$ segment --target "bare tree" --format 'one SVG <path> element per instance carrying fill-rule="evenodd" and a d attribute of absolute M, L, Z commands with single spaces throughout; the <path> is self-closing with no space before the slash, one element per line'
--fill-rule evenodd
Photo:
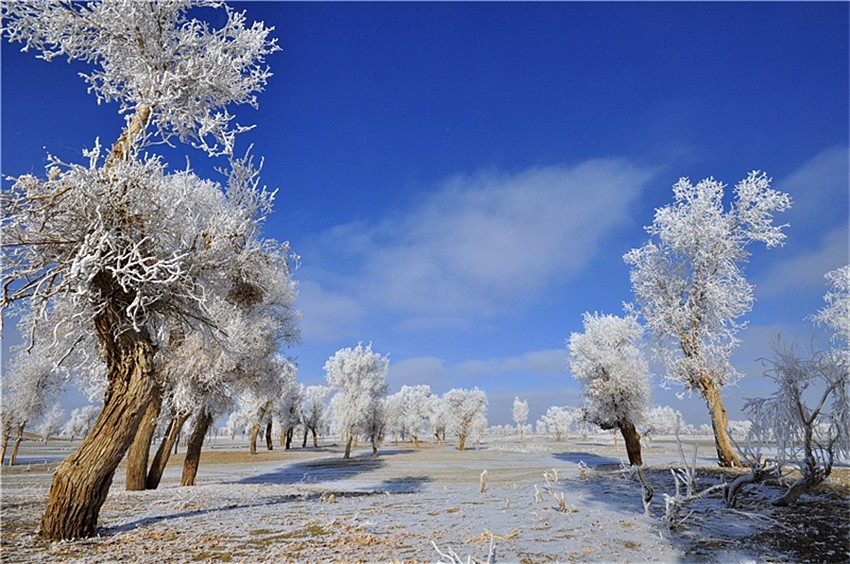
<path fill-rule="evenodd" d="M 738 320 L 753 307 L 753 290 L 740 267 L 749 258 L 748 245 L 761 241 L 769 248 L 784 242 L 783 226 L 773 226 L 773 214 L 790 208 L 790 196 L 770 187 L 771 180 L 763 173 L 753 172 L 735 186 L 733 199 L 729 210 L 725 210 L 723 200 L 725 185 L 709 177 L 693 186 L 687 178 L 680 179 L 673 187 L 674 203 L 656 210 L 653 224 L 645 228 L 653 239 L 623 256 L 626 263 L 632 265 L 631 280 L 639 311 L 654 342 L 654 351 L 667 367 L 667 379 L 699 392 L 707 405 L 713 428 L 718 461 L 721 466 L 739 466 L 740 462 L 727 433 L 727 417 L 721 394 L 722 388 L 740 377 L 730 363 L 731 352 L 738 344 L 737 334 L 746 323 Z"/>

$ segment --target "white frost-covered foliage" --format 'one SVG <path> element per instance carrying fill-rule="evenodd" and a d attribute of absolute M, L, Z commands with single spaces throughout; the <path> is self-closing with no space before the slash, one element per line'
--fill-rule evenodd
<path fill-rule="evenodd" d="M 608 314 L 593 314 L 585 313 L 583 317 L 584 333 L 573 333 L 569 340 L 569 359 L 572 376 L 584 385 L 585 409 L 587 419 L 604 429 L 619 428 L 628 422 L 635 424 L 641 421 L 650 398 L 650 388 L 648 364 L 639 346 L 643 331 L 634 316 L 620 317 Z"/>
<path fill-rule="evenodd" d="M 70 440 L 78 439 L 85 436 L 90 431 L 102 408 L 102 405 L 89 405 L 82 408 L 76 408 L 71 411 L 70 417 L 63 429 L 63 435 Z"/>
<path fill-rule="evenodd" d="M 54 404 L 50 410 L 46 412 L 36 430 L 37 433 L 41 436 L 43 441 L 47 442 L 49 438 L 58 434 L 62 428 L 61 422 L 65 415 L 65 413 L 58 404 Z"/>
<path fill-rule="evenodd" d="M 784 243 L 783 225 L 773 225 L 773 214 L 789 209 L 791 201 L 789 196 L 770 187 L 771 180 L 762 172 L 753 172 L 735 186 L 732 202 L 728 211 L 724 209 L 723 199 L 725 186 L 711 177 L 694 185 L 685 177 L 674 184 L 674 203 L 657 209 L 653 223 L 645 229 L 653 239 L 625 255 L 624 260 L 632 266 L 631 280 L 639 311 L 655 343 L 655 352 L 668 368 L 667 378 L 690 389 L 704 385 L 706 380 L 720 387 L 737 379 L 738 375 L 729 363 L 731 351 L 739 342 L 737 334 L 745 324 L 738 319 L 752 308 L 753 290 L 739 266 L 749 258 L 748 245 L 760 241 L 769 248 Z"/>
<path fill-rule="evenodd" d="M 235 134 L 249 128 L 235 124 L 227 106 L 234 104 L 257 106 L 256 93 L 263 90 L 271 74 L 264 62 L 265 56 L 279 49 L 268 36 L 271 29 L 258 22 L 247 28 L 244 12 L 237 12 L 217 1 L 175 0 L 155 2 L 124 0 L 85 3 L 56 0 L 3 2 L 3 31 L 9 41 L 23 43 L 25 50 L 37 49 L 45 60 L 61 57 L 91 63 L 95 68 L 83 76 L 100 102 L 119 102 L 121 113 L 150 112 L 149 121 L 161 142 L 171 143 L 172 138 L 191 143 L 211 154 L 232 153 Z M 187 11 L 200 6 L 223 8 L 226 18 L 222 28 L 213 28 L 205 21 L 188 17 Z"/>
<path fill-rule="evenodd" d="M 557 441 L 566 439 L 573 425 L 577 424 L 581 418 L 582 414 L 580 409 L 572 407 L 550 406 L 544 415 L 540 418 L 539 422 L 552 437 Z"/>
<path fill-rule="evenodd" d="M 472 389 L 455 388 L 446 392 L 442 398 L 446 416 L 446 433 L 458 438 L 460 450 L 464 450 L 468 439 L 477 441 L 482 438 L 487 428 L 487 412 L 488 400 L 485 392 L 476 387 Z"/>
<path fill-rule="evenodd" d="M 311 385 L 306 387 L 303 394 L 302 419 L 303 424 L 306 429 L 317 434 L 325 428 L 327 416 L 327 406 L 325 401 L 331 390 L 329 386 L 315 385 Z"/>
<path fill-rule="evenodd" d="M 824 297 L 826 304 L 814 317 L 815 322 L 831 328 L 834 332 L 832 339 L 839 353 L 843 352 L 847 359 L 848 364 L 850 364 L 850 264 L 826 273 L 825 277 L 829 283 L 830 287 Z"/>
<path fill-rule="evenodd" d="M 385 380 L 389 367 L 389 359 L 373 351 L 370 344 L 365 347 L 361 343 L 354 348 L 339 349 L 325 364 L 326 381 L 335 390 L 331 402 L 331 415 L 334 430 L 342 435 L 349 446 L 354 437 L 361 433 L 371 435 L 375 424 L 374 417 L 387 390 Z"/>
<path fill-rule="evenodd" d="M 672 435 L 677 432 L 677 426 L 680 433 L 684 419 L 681 413 L 669 406 L 656 406 L 656 407 L 646 410 L 643 423 L 643 434 L 647 436 Z"/>
<path fill-rule="evenodd" d="M 15 427 L 21 432 L 26 425 L 42 416 L 50 405 L 54 403 L 64 387 L 63 373 L 56 364 L 41 346 L 37 346 L 31 350 L 19 349 L 13 358 L 4 374 L 2 392 L 3 396 L 4 426 Z"/>
<path fill-rule="evenodd" d="M 399 418 L 404 432 L 409 434 L 414 442 L 418 444 L 419 440 L 427 429 L 429 421 L 429 417 L 433 411 L 435 396 L 431 393 L 430 385 L 403 385 L 398 393 L 400 413 Z"/>
<path fill-rule="evenodd" d="M 522 400 L 518 397 L 515 397 L 512 410 L 512 417 L 517 426 L 520 436 L 524 438 L 524 427 L 528 419 L 529 411 L 527 400 Z"/>

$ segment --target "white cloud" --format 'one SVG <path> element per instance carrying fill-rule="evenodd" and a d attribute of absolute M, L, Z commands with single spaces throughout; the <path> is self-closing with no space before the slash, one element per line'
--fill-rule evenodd
<path fill-rule="evenodd" d="M 300 280 L 299 285 L 298 307 L 303 313 L 301 324 L 302 339 L 306 342 L 333 342 L 341 340 L 357 338 L 359 325 L 364 315 L 364 309 L 362 303 L 352 297 L 339 293 L 324 290 L 319 284 L 309 280 Z"/>
<path fill-rule="evenodd" d="M 494 375 L 508 373 L 551 375 L 567 377 L 567 354 L 566 349 L 551 349 L 531 352 L 518 356 L 479 360 L 470 360 L 459 363 L 455 368 L 457 373 L 464 376 Z"/>
<path fill-rule="evenodd" d="M 757 283 L 756 292 L 760 295 L 766 297 L 781 296 L 803 291 L 808 293 L 821 294 L 826 293 L 827 287 L 824 275 L 828 272 L 848 263 L 848 225 L 845 224 L 830 231 L 821 239 L 816 249 L 806 252 L 795 254 L 791 259 L 780 262 L 763 277 L 764 281 Z"/>
<path fill-rule="evenodd" d="M 391 393 L 397 392 L 403 385 L 429 384 L 437 387 L 445 378 L 445 368 L 442 358 L 430 357 L 415 357 L 396 362 L 391 362 L 388 382 L 391 386 Z"/>
<path fill-rule="evenodd" d="M 583 269 L 596 251 L 601 238 L 627 221 L 629 208 L 652 173 L 622 160 L 592 160 L 573 167 L 537 167 L 515 174 L 489 172 L 453 177 L 424 198 L 416 208 L 371 226 L 361 223 L 343 226 L 321 236 L 321 245 L 348 276 L 346 287 L 371 310 L 398 313 L 405 325 L 468 325 L 520 306 L 532 303 L 554 282 L 563 280 Z"/>

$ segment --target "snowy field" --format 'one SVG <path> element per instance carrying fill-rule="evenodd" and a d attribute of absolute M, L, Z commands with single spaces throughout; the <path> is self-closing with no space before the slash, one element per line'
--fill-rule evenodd
<path fill-rule="evenodd" d="M 338 446 L 267 451 L 251 456 L 243 442 L 213 441 L 203 455 L 195 487 L 179 487 L 181 455 L 174 456 L 159 491 L 124 492 L 122 464 L 101 514 L 99 537 L 75 542 L 45 543 L 34 535 L 49 489 L 52 470 L 75 444 L 27 441 L 22 445 L 17 467 L 2 469 L 2 562 L 177 562 L 210 561 L 257 562 L 402 561 L 435 562 L 455 555 L 463 561 L 532 562 L 849 561 L 848 518 L 850 507 L 847 467 L 839 467 L 825 484 L 794 508 L 774 508 L 768 503 L 780 490 L 765 486 L 746 490 L 736 510 L 726 509 L 718 493 L 705 497 L 689 507 L 693 512 L 671 531 L 664 523 L 664 493 L 674 494 L 675 486 L 669 469 L 681 465 L 675 442 L 660 439 L 643 446 L 647 480 L 656 493 L 645 516 L 639 483 L 621 470 L 622 442 L 615 448 L 611 435 L 555 442 L 539 438 L 526 441 L 486 441 L 462 453 L 452 446 L 386 444 L 377 460 L 360 449 L 346 462 Z M 713 466 L 711 444 L 704 438 L 698 452 L 699 490 L 719 482 L 725 474 Z M 487 483 L 482 493 L 481 474 L 486 469 Z M 694 446 L 684 446 L 689 459 Z"/>

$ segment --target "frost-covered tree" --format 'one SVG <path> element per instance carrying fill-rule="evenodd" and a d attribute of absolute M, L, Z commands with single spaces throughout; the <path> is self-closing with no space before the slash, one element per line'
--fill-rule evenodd
<path fill-rule="evenodd" d="M 783 226 L 773 226 L 773 214 L 789 209 L 791 200 L 789 196 L 770 187 L 771 181 L 763 172 L 753 172 L 736 185 L 729 209 L 724 208 L 725 185 L 710 177 L 694 185 L 686 178 L 682 178 L 673 186 L 674 203 L 657 209 L 652 225 L 645 228 L 652 238 L 644 246 L 632 250 L 623 257 L 631 267 L 631 281 L 639 313 L 643 318 L 654 344 L 654 351 L 667 367 L 667 380 L 699 392 L 707 405 L 713 428 L 719 464 L 723 466 L 739 466 L 740 462 L 727 433 L 727 417 L 721 394 L 722 388 L 741 377 L 730 364 L 730 354 L 739 342 L 737 335 L 745 323 L 739 319 L 750 310 L 753 303 L 753 287 L 746 280 L 741 266 L 749 259 L 748 247 L 755 242 L 762 242 L 769 248 L 784 243 Z"/>
<path fill-rule="evenodd" d="M 568 435 L 569 431 L 580 415 L 578 409 L 574 408 L 555 406 L 550 406 L 540 420 L 547 433 L 548 433 L 557 441 L 564 440 Z"/>
<path fill-rule="evenodd" d="M 527 400 L 522 400 L 518 397 L 515 397 L 513 404 L 512 417 L 517 426 L 517 432 L 519 435 L 521 440 L 524 440 L 524 427 L 527 423 L 529 412 Z"/>
<path fill-rule="evenodd" d="M 684 421 L 681 413 L 669 406 L 657 406 L 646 411 L 643 421 L 643 434 L 646 436 L 655 436 L 675 433 L 678 427 L 681 431 Z"/>
<path fill-rule="evenodd" d="M 127 126 L 104 156 L 98 143 L 85 154 L 88 164 L 67 164 L 49 156 L 46 176 L 22 175 L 2 194 L 3 310 L 15 303 L 26 304 L 21 324 L 27 332 L 39 325 L 68 326 L 67 333 L 94 334 L 106 365 L 107 383 L 103 411 L 79 449 L 58 466 L 38 534 L 51 540 L 91 536 L 117 466 L 132 442 L 149 404 L 160 392 L 153 364 L 161 329 L 179 322 L 190 331 L 205 331 L 211 339 L 224 337 L 209 306 L 211 298 L 238 295 L 243 282 L 233 264 L 243 255 L 262 254 L 275 261 L 287 261 L 288 249 L 259 239 L 258 222 L 270 210 L 271 196 L 240 180 L 236 164 L 226 193 L 215 183 L 199 178 L 190 170 L 169 173 L 163 159 L 151 152 L 156 143 L 187 142 L 211 155 L 224 154 L 232 159 L 235 135 L 246 128 L 234 125 L 229 106 L 246 103 L 254 105 L 270 74 L 263 59 L 277 48 L 263 24 L 246 25 L 245 16 L 213 1 L 202 4 L 222 10 L 219 29 L 187 15 L 190 8 L 200 5 L 186 0 L 163 2 L 107 1 L 86 3 L 55 0 L 2 3 L 3 35 L 50 60 L 56 56 L 86 62 L 91 69 L 83 75 L 100 102 L 117 102 Z"/>
<path fill-rule="evenodd" d="M 764 374 L 775 382 L 776 390 L 769 398 L 749 399 L 743 408 L 752 422 L 752 432 L 759 444 L 775 445 L 778 469 L 788 464 L 795 466 L 801 475 L 776 502 L 777 506 L 793 504 L 803 494 L 830 476 L 836 458 L 850 458 L 850 355 L 847 351 L 849 322 L 846 316 L 850 302 L 850 268 L 843 267 L 825 275 L 832 286 L 825 296 L 826 306 L 813 318 L 816 322 L 825 325 L 834 331 L 831 341 L 835 347 L 803 355 L 791 346 L 776 343 L 770 369 Z M 757 465 L 760 461 L 751 461 L 756 475 L 760 469 Z"/>
<path fill-rule="evenodd" d="M 319 430 L 323 429 L 326 423 L 326 417 L 327 407 L 325 401 L 331 391 L 330 387 L 318 385 L 310 385 L 305 388 L 303 396 L 302 417 L 302 424 L 304 428 L 304 439 L 302 447 L 306 447 L 308 432 L 312 434 L 313 446 L 318 448 L 318 434 Z"/>
<path fill-rule="evenodd" d="M 370 344 L 365 347 L 360 343 L 357 347 L 340 349 L 325 363 L 326 381 L 335 390 L 331 402 L 332 421 L 336 430 L 341 434 L 346 445 L 344 458 L 350 458 L 351 447 L 356 436 L 362 433 L 367 433 L 374 438 L 375 416 L 379 409 L 377 405 L 386 394 L 387 388 L 385 380 L 389 367 L 389 359 L 373 351 Z"/>
<path fill-rule="evenodd" d="M 650 398 L 650 388 L 648 364 L 639 346 L 644 331 L 634 316 L 620 317 L 607 314 L 585 313 L 583 317 L 584 333 L 572 333 L 569 340 L 569 364 L 573 377 L 583 384 L 586 418 L 603 429 L 619 429 L 624 439 L 630 464 L 641 466 L 640 435 L 636 429 L 636 424 L 640 423 Z"/>
<path fill-rule="evenodd" d="M 429 385 L 422 384 L 418 385 L 404 385 L 398 393 L 401 403 L 400 408 L 401 412 L 400 417 L 403 427 L 409 435 L 415 446 L 419 446 L 419 440 L 425 430 L 434 406 L 434 398 Z"/>
<path fill-rule="evenodd" d="M 290 450 L 293 436 L 296 429 L 302 422 L 305 387 L 295 379 L 291 379 L 286 385 L 283 390 L 275 409 L 278 423 L 280 427 L 280 446 Z"/>
<path fill-rule="evenodd" d="M 36 430 L 38 434 L 42 437 L 43 442 L 47 443 L 47 442 L 51 436 L 56 436 L 62 428 L 62 420 L 66 414 L 61 408 L 59 404 L 54 404 L 49 411 L 46 412 Z"/>
<path fill-rule="evenodd" d="M 14 465 L 25 428 L 31 422 L 45 414 L 47 407 L 55 402 L 64 385 L 63 373 L 47 353 L 43 346 L 39 345 L 30 350 L 19 349 L 9 365 L 3 384 L 3 396 L 4 426 L 3 451 L 14 429 L 16 436 L 9 460 L 9 466 Z"/>
<path fill-rule="evenodd" d="M 485 392 L 476 387 L 472 389 L 455 388 L 446 392 L 442 397 L 446 418 L 446 433 L 457 437 L 459 450 L 464 451 L 468 439 L 481 440 L 487 428 L 487 412 L 488 400 Z"/>
<path fill-rule="evenodd" d="M 76 408 L 71 411 L 70 417 L 63 430 L 63 434 L 68 437 L 69 441 L 73 441 L 76 438 L 85 436 L 89 432 L 102 409 L 101 405 L 89 405 L 82 408 Z"/>

